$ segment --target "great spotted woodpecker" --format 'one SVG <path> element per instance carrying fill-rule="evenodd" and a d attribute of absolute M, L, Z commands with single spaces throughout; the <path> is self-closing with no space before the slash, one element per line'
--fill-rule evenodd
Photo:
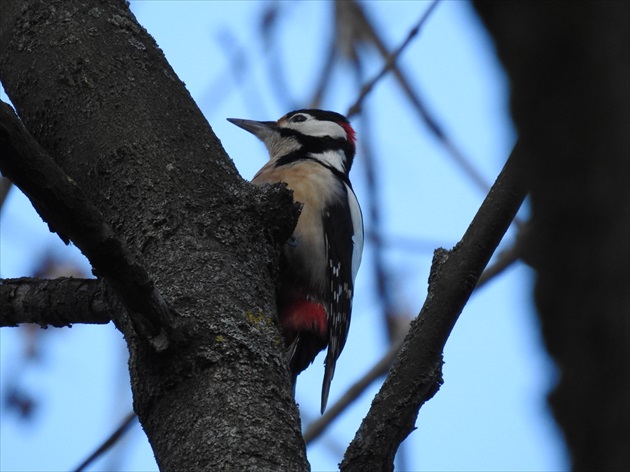
<path fill-rule="evenodd" d="M 328 346 L 322 390 L 321 413 L 325 410 L 336 363 L 345 345 L 350 323 L 354 282 L 361 261 L 363 245 L 363 222 L 360 208 L 349 179 L 349 173 L 355 153 L 355 133 L 346 117 L 334 112 L 311 109 L 303 109 L 288 113 L 276 122 L 228 119 L 232 123 L 254 134 L 266 145 L 270 159 L 253 178 L 252 182 L 255 186 L 284 181 L 293 192 L 294 200 L 303 204 L 294 233 L 283 246 L 277 295 L 279 316 L 285 340 L 288 360 L 293 376 L 294 386 L 298 374 L 308 367 L 319 352 Z"/>

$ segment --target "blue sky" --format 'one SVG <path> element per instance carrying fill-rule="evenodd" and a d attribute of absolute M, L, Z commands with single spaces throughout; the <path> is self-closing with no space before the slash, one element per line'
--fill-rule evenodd
<path fill-rule="evenodd" d="M 520 262 L 472 296 L 445 349 L 444 384 L 436 396 L 420 410 L 415 430 L 404 443 L 399 470 L 563 470 L 569 468 L 557 430 L 549 417 L 544 395 L 553 383 L 553 368 L 544 354 L 531 301 L 532 272 Z M 269 72 L 269 57 L 257 31 L 261 11 L 270 4 L 257 2 L 181 1 L 144 1 L 131 3 L 137 18 L 156 39 L 243 176 L 249 180 L 267 159 L 262 143 L 224 119 L 230 117 L 270 120 L 289 112 L 288 104 L 307 105 L 332 33 L 331 2 L 282 2 L 274 54 L 280 54 L 287 85 L 285 98 L 278 96 Z M 463 234 L 485 195 L 454 163 L 412 110 L 390 75 L 378 84 L 364 106 L 372 124 L 367 132 L 355 121 L 359 139 L 370 140 L 375 154 L 385 237 L 390 241 L 384 260 L 394 277 L 395 302 L 402 312 L 418 313 L 425 296 L 433 247 L 451 248 Z M 131 406 L 126 367 L 126 350 L 121 335 L 110 325 L 45 331 L 40 338 L 41 359 L 23 371 L 20 381 L 39 401 L 34 419 L 27 423 L 3 409 L 0 424 L 0 470 L 66 470 L 75 466 L 114 429 Z M 400 60 L 431 112 L 489 183 L 497 176 L 515 140 L 508 107 L 508 85 L 490 42 L 468 2 L 442 1 Z M 74 247 L 65 247 L 36 214 L 25 197 L 14 188 L 0 215 L 0 277 L 30 276 L 38 258 L 47 253 L 76 262 L 89 274 L 89 265 Z M 374 282 L 372 248 L 368 242 L 357 282 L 351 333 L 336 370 L 329 405 L 380 358 L 387 348 Z M 378 388 L 375 384 L 328 429 L 326 435 L 309 446 L 308 454 L 313 470 L 335 470 Z M 427 2 L 374 2 L 364 4 L 391 49 L 398 45 L 428 6 Z M 123 445 L 124 455 L 103 458 L 92 470 L 157 470 L 142 429 L 136 424 Z M 7 382 L 18 368 L 25 337 L 22 330 L 4 328 L 0 333 L 0 395 L 5 395 Z M 323 365 L 322 355 L 298 380 L 297 397 L 305 423 L 317 417 Z M 359 94 L 347 64 L 335 71 L 322 107 L 344 113 Z M 359 201 L 368 200 L 364 163 L 359 152 L 351 176 Z M 247 48 L 246 71 L 235 78 L 226 44 L 233 50 Z M 382 67 L 382 59 L 367 48 L 366 78 Z M 502 247 L 508 247 L 515 234 L 510 230 Z M 410 247 L 401 241 L 417 241 Z"/>

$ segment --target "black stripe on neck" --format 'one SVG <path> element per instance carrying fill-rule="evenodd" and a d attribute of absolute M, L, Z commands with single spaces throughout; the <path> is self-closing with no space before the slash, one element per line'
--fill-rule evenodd
<path fill-rule="evenodd" d="M 276 160 L 274 167 L 278 168 L 287 165 L 300 161 L 311 161 L 316 163 L 327 169 L 340 180 L 345 183 L 351 188 L 351 185 L 347 174 L 338 170 L 338 169 L 315 158 L 307 155 L 301 150 L 297 150 L 286 155 Z"/>

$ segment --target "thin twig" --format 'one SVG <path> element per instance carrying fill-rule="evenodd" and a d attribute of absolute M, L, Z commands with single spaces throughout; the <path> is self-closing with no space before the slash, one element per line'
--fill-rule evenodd
<path fill-rule="evenodd" d="M 360 141 L 362 162 L 364 166 L 367 189 L 365 207 L 366 213 L 369 217 L 373 246 L 372 256 L 373 262 L 372 268 L 376 285 L 378 297 L 382 311 L 382 315 L 385 331 L 389 335 L 387 340 L 392 343 L 392 336 L 390 318 L 393 313 L 393 303 L 390 291 L 390 278 L 385 262 L 384 247 L 382 239 L 382 215 L 379 178 L 376 163 L 376 157 L 372 147 L 369 114 L 361 114 L 360 119 L 360 129 L 364 138 Z M 355 62 L 355 69 L 357 85 L 362 81 L 362 63 L 360 55 Z"/>
<path fill-rule="evenodd" d="M 132 423 L 137 417 L 135 413 L 132 410 L 125 418 L 122 423 L 99 447 L 85 460 L 75 469 L 75 472 L 81 472 L 106 452 L 129 430 Z"/>
<path fill-rule="evenodd" d="M 304 433 L 304 441 L 308 444 L 318 438 L 333 421 L 376 380 L 387 374 L 403 343 L 404 337 L 394 342 L 389 349 L 377 363 L 348 389 L 336 403 L 329 407 L 325 414 L 309 424 Z M 497 262 L 485 270 L 480 277 L 476 287 L 475 291 L 503 272 L 508 267 L 518 259 L 518 252 L 515 245 L 507 250 L 502 252 Z"/>
<path fill-rule="evenodd" d="M 342 411 L 355 400 L 375 381 L 387 373 L 400 349 L 404 339 L 403 337 L 398 341 L 393 343 L 387 353 L 362 377 L 351 386 L 336 403 L 331 406 L 320 418 L 309 424 L 304 433 L 304 439 L 307 445 L 317 438 L 326 428 L 335 419 L 339 416 Z"/>
<path fill-rule="evenodd" d="M 426 19 L 439 0 L 435 0 L 423 15 L 418 24 L 410 33 L 408 37 L 397 50 L 390 53 L 382 40 L 372 25 L 368 20 L 360 6 L 356 4 L 356 10 L 355 14 L 361 16 L 360 20 L 363 26 L 364 32 L 373 42 L 386 62 L 380 73 L 364 86 L 356 103 L 349 108 L 348 117 L 360 111 L 362 101 L 371 90 L 376 82 L 382 78 L 387 72 L 391 71 L 405 94 L 423 122 L 425 123 L 429 130 L 444 147 L 449 155 L 463 170 L 466 174 L 482 191 L 486 192 L 490 186 L 488 181 L 480 174 L 461 150 L 456 146 L 454 142 L 431 114 L 419 95 L 412 87 L 410 82 L 395 61 L 411 38 L 417 34 L 416 30 Z"/>
<path fill-rule="evenodd" d="M 505 270 L 520 258 L 520 249 L 517 243 L 506 250 L 501 252 L 496 262 L 486 268 L 480 277 L 475 290 L 477 290 Z"/>
<path fill-rule="evenodd" d="M 384 65 L 380 72 L 363 86 L 357 99 L 353 105 L 351 105 L 346 115 L 349 118 L 360 112 L 364 100 L 376 84 L 379 81 L 393 68 L 397 60 L 401 54 L 410 43 L 414 37 L 418 34 L 420 29 L 427 20 L 439 2 L 439 0 L 434 0 L 421 17 L 415 26 L 411 29 L 406 38 L 400 46 L 388 56 Z"/>

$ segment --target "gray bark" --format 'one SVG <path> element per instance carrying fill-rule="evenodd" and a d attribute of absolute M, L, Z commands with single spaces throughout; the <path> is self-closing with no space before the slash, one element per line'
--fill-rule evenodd
<path fill-rule="evenodd" d="M 66 277 L 60 277 L 55 279 L 36 279 L 32 278 L 2 279 L 0 286 L 0 327 L 15 327 L 22 323 L 35 323 L 44 328 L 50 326 L 59 327 L 70 326 L 75 323 L 106 324 L 111 321 L 111 305 L 116 301 L 111 301 L 105 292 L 104 288 L 98 280 Z"/>
<path fill-rule="evenodd" d="M 4 0 L 0 17 L 0 80 L 29 132 L 93 203 L 136 261 L 142 265 L 176 316 L 178 337 L 165 352 L 158 353 L 122 319 L 119 324 L 129 346 L 134 406 L 162 470 L 303 470 L 308 468 L 297 408 L 292 397 L 288 372 L 282 356 L 282 340 L 276 325 L 274 287 L 278 243 L 290 233 L 296 215 L 288 193 L 277 188 L 260 193 L 241 179 L 205 119 L 151 37 L 140 27 L 124 2 Z"/>
<path fill-rule="evenodd" d="M 393 471 L 395 455 L 401 442 L 414 430 L 419 408 L 436 394 L 442 383 L 443 350 L 450 333 L 478 282 L 481 274 L 514 218 L 527 194 L 523 179 L 523 162 L 525 158 L 518 143 L 496 181 L 461 240 L 449 251 L 440 248 L 435 251 L 429 279 L 429 288 L 426 300 L 417 318 L 413 321 L 400 351 L 385 381 L 345 455 L 341 467 L 342 472 L 359 471 Z"/>

